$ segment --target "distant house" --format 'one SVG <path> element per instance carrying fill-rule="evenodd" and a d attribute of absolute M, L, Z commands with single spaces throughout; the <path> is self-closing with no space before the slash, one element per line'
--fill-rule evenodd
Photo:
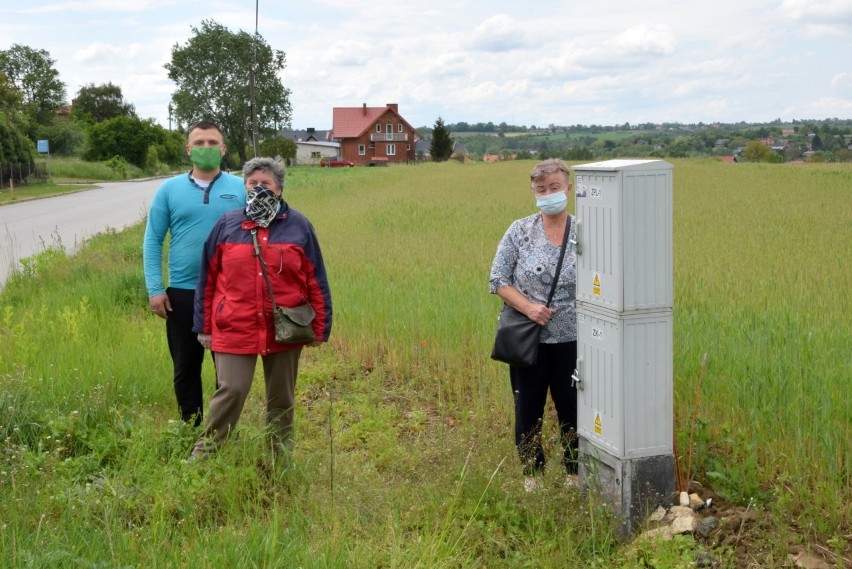
<path fill-rule="evenodd" d="M 293 141 L 296 143 L 297 150 L 294 162 L 296 164 L 307 164 L 318 165 L 321 157 L 333 157 L 338 155 L 340 150 L 338 142 L 331 142 L 331 131 L 327 130 L 317 130 L 314 128 L 308 128 L 305 130 L 283 130 L 278 133 L 283 137 Z"/>
<path fill-rule="evenodd" d="M 393 163 L 403 163 L 416 160 L 415 146 L 419 138 L 417 132 L 399 113 L 398 104 L 388 104 L 384 107 L 368 107 L 365 102 L 361 107 L 333 107 L 332 140 L 340 145 L 339 155 L 345 160 L 350 160 L 357 165 L 371 165 Z"/>
<path fill-rule="evenodd" d="M 300 142 L 331 141 L 331 130 L 317 130 L 314 128 L 310 127 L 304 130 L 282 130 L 279 132 L 280 136 L 291 140 L 295 142 Z"/>

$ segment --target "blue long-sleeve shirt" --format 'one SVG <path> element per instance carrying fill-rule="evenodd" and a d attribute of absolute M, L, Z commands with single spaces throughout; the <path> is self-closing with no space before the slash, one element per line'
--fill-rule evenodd
<path fill-rule="evenodd" d="M 246 195 L 244 184 L 241 178 L 227 173 L 220 173 L 206 189 L 199 187 L 187 173 L 166 180 L 156 192 L 149 209 L 143 245 L 143 269 L 149 297 L 165 293 L 162 265 L 165 238 L 169 233 L 168 272 L 168 287 L 195 290 L 200 268 L 202 247 L 216 221 L 227 211 L 245 207 Z"/>

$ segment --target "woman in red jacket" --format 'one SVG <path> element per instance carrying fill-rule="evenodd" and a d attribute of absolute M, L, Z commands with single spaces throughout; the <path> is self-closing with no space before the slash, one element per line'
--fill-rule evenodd
<path fill-rule="evenodd" d="M 267 416 L 274 450 L 289 448 L 292 443 L 294 396 L 300 354 L 304 345 L 317 346 L 328 340 L 332 321 L 331 296 L 319 244 L 313 227 L 304 215 L 288 206 L 282 197 L 285 173 L 282 163 L 270 158 L 255 158 L 244 164 L 243 175 L 247 191 L 247 208 L 226 213 L 217 222 L 204 245 L 201 272 L 196 290 L 194 327 L 200 343 L 213 352 L 217 376 L 217 388 L 211 400 L 205 428 L 189 458 L 196 458 L 216 450 L 234 430 L 250 390 L 258 354 L 263 364 L 267 402 Z M 287 344 L 276 342 L 273 315 L 273 299 L 276 306 L 295 307 L 308 302 L 316 312 L 312 324 L 315 341 Z M 268 287 L 264 274 L 264 268 L 269 281 Z"/>

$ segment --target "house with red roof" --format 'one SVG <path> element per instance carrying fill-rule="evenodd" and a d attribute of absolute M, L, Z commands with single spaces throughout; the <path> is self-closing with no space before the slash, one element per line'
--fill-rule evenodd
<path fill-rule="evenodd" d="M 388 104 L 384 107 L 368 107 L 365 102 L 361 107 L 334 107 L 331 138 L 340 145 L 340 157 L 344 160 L 349 160 L 358 165 L 382 165 L 390 163 L 404 163 L 415 160 L 415 144 L 419 137 L 415 128 L 408 123 L 399 113 L 398 104 Z"/>

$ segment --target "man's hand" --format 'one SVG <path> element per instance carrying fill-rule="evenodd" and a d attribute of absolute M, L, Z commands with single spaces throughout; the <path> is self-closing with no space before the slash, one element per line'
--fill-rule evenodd
<path fill-rule="evenodd" d="M 156 296 L 149 297 L 149 304 L 153 313 L 166 320 L 168 313 L 172 311 L 172 308 L 167 294 L 154 295 Z"/>

